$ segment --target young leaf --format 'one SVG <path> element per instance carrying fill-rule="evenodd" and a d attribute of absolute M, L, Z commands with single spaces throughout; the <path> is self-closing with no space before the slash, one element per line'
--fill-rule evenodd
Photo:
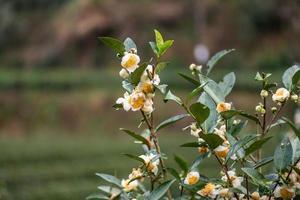
<path fill-rule="evenodd" d="M 165 43 L 159 46 L 159 51 L 161 57 L 167 50 L 168 49 L 173 45 L 174 40 L 166 40 L 168 41 L 164 42 Z"/>
<path fill-rule="evenodd" d="M 271 157 L 267 157 L 256 163 L 254 167 L 252 168 L 257 169 L 273 161 L 273 156 L 269 156 Z"/>
<path fill-rule="evenodd" d="M 136 69 L 133 73 L 131 73 L 130 79 L 132 84 L 136 86 L 140 81 L 140 79 L 141 77 L 148 65 L 148 63 L 144 63 Z"/>
<path fill-rule="evenodd" d="M 260 173 L 254 169 L 252 168 L 242 168 L 242 171 L 248 175 L 256 185 L 266 186 L 268 182 L 268 180 Z"/>
<path fill-rule="evenodd" d="M 216 134 L 201 134 L 201 138 L 208 144 L 211 149 L 214 149 L 220 145 L 223 144 L 224 140 L 219 136 Z"/>
<path fill-rule="evenodd" d="M 170 63 L 168 62 L 161 62 L 157 64 L 155 68 L 155 73 L 158 74 Z"/>
<path fill-rule="evenodd" d="M 119 187 L 123 187 L 121 185 L 121 181 L 117 178 L 114 176 L 107 174 L 100 173 L 96 173 L 96 175 L 108 182 L 113 184 Z"/>
<path fill-rule="evenodd" d="M 254 152 L 259 149 L 268 141 L 269 141 L 269 139 L 273 138 L 271 137 L 267 137 L 256 141 L 249 146 L 249 147 L 245 149 L 245 156 L 246 156 Z"/>
<path fill-rule="evenodd" d="M 99 37 L 99 38 L 105 45 L 109 47 L 117 53 L 121 55 L 124 55 L 125 50 L 126 52 L 124 45 L 120 40 L 110 37 Z"/>
<path fill-rule="evenodd" d="M 89 196 L 85 198 L 88 200 L 94 199 L 109 200 L 110 198 L 104 195 L 100 194 L 91 194 L 93 195 L 89 195 Z"/>
<path fill-rule="evenodd" d="M 278 171 L 280 172 L 285 169 L 292 163 L 293 157 L 293 151 L 292 146 L 288 138 L 287 137 L 282 140 L 281 144 L 278 145 L 274 153 L 274 164 L 277 170 Z"/>
<path fill-rule="evenodd" d="M 182 115 L 177 115 L 170 118 L 162 122 L 157 126 L 155 131 L 157 132 L 159 130 L 165 127 L 178 121 L 190 115 L 186 114 L 180 114 Z"/>
<path fill-rule="evenodd" d="M 233 87 L 235 83 L 236 79 L 234 72 L 232 72 L 224 76 L 223 81 L 218 84 L 224 95 L 225 96 L 229 95 L 232 90 Z"/>
<path fill-rule="evenodd" d="M 300 130 L 296 128 L 296 127 L 293 122 L 288 119 L 284 117 L 280 118 L 291 127 L 289 128 L 293 128 L 292 129 L 298 138 L 300 139 Z"/>
<path fill-rule="evenodd" d="M 169 101 L 167 100 L 172 100 L 179 104 L 180 105 L 182 105 L 182 100 L 178 97 L 176 96 L 169 90 L 164 99 L 165 102 Z"/>
<path fill-rule="evenodd" d="M 155 33 L 156 45 L 159 46 L 163 44 L 164 42 L 163 38 L 161 34 L 158 30 L 155 29 L 154 31 Z"/>
<path fill-rule="evenodd" d="M 131 49 L 133 49 L 131 48 L 137 49 L 137 47 L 135 43 L 132 39 L 128 37 L 128 39 L 127 37 L 123 43 L 127 52 Z"/>
<path fill-rule="evenodd" d="M 132 137 L 136 139 L 144 144 L 148 146 L 149 144 L 147 140 L 147 139 L 142 136 L 135 133 L 131 131 L 126 129 L 120 128 L 121 131 L 123 131 Z"/>
<path fill-rule="evenodd" d="M 149 198 L 151 200 L 159 200 L 163 197 L 170 187 L 175 181 L 176 180 L 170 180 L 165 182 L 160 185 L 150 193 Z"/>
<path fill-rule="evenodd" d="M 300 68 L 296 65 L 293 66 L 287 69 L 284 73 L 282 77 L 282 81 L 285 87 L 289 90 L 292 88 L 293 80 L 292 80 L 296 72 L 299 71 Z M 296 77 L 295 80 L 296 82 Z"/>
<path fill-rule="evenodd" d="M 132 159 L 140 162 L 144 164 L 144 160 L 141 158 L 137 156 L 130 154 L 125 153 L 122 155 L 124 155 Z"/>
<path fill-rule="evenodd" d="M 176 155 L 174 155 L 174 159 L 175 161 L 184 172 L 187 173 L 188 171 L 188 165 L 186 161 L 180 157 Z"/>
<path fill-rule="evenodd" d="M 226 161 L 227 161 L 236 153 L 247 144 L 256 138 L 258 137 L 255 135 L 249 135 L 237 141 L 230 149 L 226 157 Z"/>
<path fill-rule="evenodd" d="M 192 104 L 189 109 L 191 113 L 196 120 L 199 125 L 203 123 L 209 116 L 210 112 L 209 108 L 205 105 L 204 105 L 199 102 Z"/>
<path fill-rule="evenodd" d="M 207 67 L 208 67 L 206 76 L 207 75 L 208 75 L 216 64 L 217 64 L 220 59 L 227 54 L 233 51 L 234 51 L 234 49 L 231 49 L 227 50 L 223 50 L 215 54 L 207 63 Z"/>
<path fill-rule="evenodd" d="M 179 75 L 189 82 L 195 85 L 195 86 L 199 86 L 200 84 L 201 83 L 197 80 L 189 76 L 182 73 L 178 73 Z"/>

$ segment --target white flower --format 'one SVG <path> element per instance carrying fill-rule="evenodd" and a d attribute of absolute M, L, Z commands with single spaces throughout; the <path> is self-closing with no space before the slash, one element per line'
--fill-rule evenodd
<path fill-rule="evenodd" d="M 146 80 L 148 81 L 139 82 L 138 87 L 139 90 L 144 92 L 146 94 L 153 93 L 154 89 L 152 82 L 150 80 Z"/>
<path fill-rule="evenodd" d="M 279 90 L 278 88 L 275 94 L 273 94 L 272 99 L 273 101 L 282 103 L 283 102 L 284 102 L 289 98 L 290 94 L 290 93 L 287 89 L 283 88 L 279 88 Z"/>
<path fill-rule="evenodd" d="M 150 81 L 150 78 L 152 77 L 150 77 L 153 72 L 153 67 L 152 65 L 148 65 L 142 75 L 140 79 L 141 82 L 145 82 Z"/>
<path fill-rule="evenodd" d="M 154 108 L 153 107 L 153 100 L 151 98 L 147 98 L 144 104 L 142 109 L 145 113 L 149 114 L 153 112 Z"/>
<path fill-rule="evenodd" d="M 220 197 L 224 198 L 225 199 L 230 199 L 233 195 L 233 193 L 227 188 L 222 188 L 219 192 Z"/>
<path fill-rule="evenodd" d="M 217 186 L 211 183 L 207 183 L 204 188 L 203 188 L 199 191 L 197 193 L 202 196 L 206 196 L 211 198 L 215 198 L 219 193 L 219 186 Z"/>
<path fill-rule="evenodd" d="M 189 172 L 185 178 L 184 180 L 184 184 L 191 185 L 192 185 L 196 184 L 199 180 L 200 176 L 198 172 L 194 171 L 190 172 Z"/>
<path fill-rule="evenodd" d="M 291 94 L 291 100 L 293 100 L 295 102 L 299 101 L 298 100 L 298 95 L 297 94 L 293 94 L 292 96 Z"/>
<path fill-rule="evenodd" d="M 253 192 L 250 196 L 252 200 L 260 200 L 260 194 L 256 191 L 254 192 Z"/>
<path fill-rule="evenodd" d="M 268 91 L 266 90 L 261 90 L 260 96 L 264 98 L 268 96 Z"/>
<path fill-rule="evenodd" d="M 124 79 L 125 79 L 129 77 L 129 74 L 127 70 L 125 69 L 121 69 L 119 73 L 119 76 L 123 78 Z"/>
<path fill-rule="evenodd" d="M 218 113 L 220 113 L 226 111 L 231 110 L 231 104 L 229 103 L 223 102 L 221 102 L 217 104 L 217 108 L 216 109 Z"/>
<path fill-rule="evenodd" d="M 125 52 L 124 56 L 122 57 L 121 66 L 125 68 L 130 72 L 133 72 L 137 67 L 138 69 L 138 65 L 140 61 L 140 57 L 137 55 L 133 53 L 131 53 Z"/>
<path fill-rule="evenodd" d="M 129 104 L 130 94 L 129 96 L 128 92 L 125 93 L 123 98 L 118 98 L 116 102 L 118 104 L 122 104 L 125 111 L 129 111 L 131 107 L 130 102 Z"/>
<path fill-rule="evenodd" d="M 194 137 L 199 137 L 199 133 L 202 131 L 201 128 L 197 128 L 197 127 L 196 123 L 192 123 L 190 126 L 191 132 L 190 130 L 191 135 L 196 136 Z"/>
<path fill-rule="evenodd" d="M 131 174 L 129 174 L 129 179 L 131 179 L 132 180 L 133 179 L 140 178 L 144 175 L 143 174 L 140 168 L 137 169 L 133 168 Z"/>
<path fill-rule="evenodd" d="M 159 159 L 156 159 L 154 162 L 153 159 L 157 156 L 155 155 L 151 153 L 147 155 L 144 155 L 138 156 L 143 159 L 147 169 L 149 171 L 156 175 L 158 172 Z"/>
<path fill-rule="evenodd" d="M 138 181 L 136 180 L 131 181 L 131 179 L 123 179 L 121 182 L 121 184 L 123 188 L 123 189 L 125 192 L 129 192 L 136 189 L 138 185 Z"/>
<path fill-rule="evenodd" d="M 231 183 L 234 188 L 236 188 L 240 187 L 242 182 L 243 182 L 244 178 L 242 177 L 240 177 L 236 176 L 236 174 L 234 170 L 231 170 L 227 172 L 228 175 L 230 179 Z M 221 179 L 226 182 L 228 181 L 228 178 L 225 174 Z"/>
<path fill-rule="evenodd" d="M 193 63 L 191 64 L 190 64 L 189 68 L 191 71 L 195 70 L 196 66 L 197 65 Z"/>
<path fill-rule="evenodd" d="M 214 150 L 215 153 L 218 157 L 223 158 L 225 159 L 229 151 L 229 147 L 228 146 L 220 145 L 218 147 L 214 149 Z"/>
<path fill-rule="evenodd" d="M 292 199 L 295 195 L 295 188 L 287 186 L 280 186 L 276 187 L 276 188 L 274 192 L 274 196 L 277 198 L 282 197 L 280 198 L 287 199 Z"/>

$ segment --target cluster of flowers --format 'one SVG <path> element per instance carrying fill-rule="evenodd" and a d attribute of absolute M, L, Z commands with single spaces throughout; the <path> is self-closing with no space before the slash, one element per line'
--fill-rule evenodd
<path fill-rule="evenodd" d="M 147 114 L 153 113 L 153 98 L 155 94 L 155 86 L 159 85 L 160 81 L 158 74 L 155 74 L 154 68 L 152 65 L 148 65 L 146 69 L 142 75 L 138 84 L 131 93 L 126 92 L 122 98 L 117 99 L 116 104 L 122 104 L 125 111 L 130 111 L 128 110 L 136 111 L 141 110 Z M 123 79 L 129 78 L 130 74 L 134 72 L 138 67 L 139 69 L 140 58 L 137 54 L 137 50 L 131 48 L 129 52 L 125 52 L 122 58 L 121 64 L 122 68 L 119 74 Z"/>

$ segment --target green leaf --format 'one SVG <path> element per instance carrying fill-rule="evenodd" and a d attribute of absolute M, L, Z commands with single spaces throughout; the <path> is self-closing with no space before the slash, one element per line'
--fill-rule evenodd
<path fill-rule="evenodd" d="M 290 126 L 290 127 L 294 132 L 299 139 L 300 139 L 300 130 L 296 128 L 296 127 L 293 122 L 288 119 L 289 118 L 282 117 L 281 119 Z"/>
<path fill-rule="evenodd" d="M 201 74 L 199 74 L 199 79 L 201 84 L 206 83 L 207 83 L 203 88 L 206 93 L 213 99 L 216 104 L 220 103 L 225 101 L 225 96 L 222 91 L 218 84 L 216 82 L 209 78 Z"/>
<path fill-rule="evenodd" d="M 216 126 L 218 118 L 218 114 L 216 110 L 216 105 L 212 98 L 206 93 L 202 93 L 198 100 L 198 102 L 203 103 L 201 104 L 207 105 L 210 110 L 210 114 L 207 120 L 202 124 L 202 128 L 204 128 L 205 132 L 213 132 L 213 131 Z"/>
<path fill-rule="evenodd" d="M 248 148 L 245 149 L 245 156 L 246 156 L 254 152 L 259 149 L 268 141 L 273 137 L 271 136 L 272 137 L 268 137 L 260 139 L 251 144 Z"/>
<path fill-rule="evenodd" d="M 176 96 L 169 90 L 164 99 L 165 102 L 169 101 L 167 100 L 172 100 L 179 104 L 180 105 L 182 105 L 182 100 L 178 97 Z"/>
<path fill-rule="evenodd" d="M 111 106 L 117 110 L 121 109 L 122 107 L 123 109 L 123 105 L 121 104 L 113 104 L 115 105 Z"/>
<path fill-rule="evenodd" d="M 249 135 L 237 141 L 230 149 L 226 157 L 226 161 L 228 161 L 232 155 L 233 156 L 235 154 L 242 148 L 257 137 L 256 135 Z"/>
<path fill-rule="evenodd" d="M 254 184 L 258 185 L 265 186 L 268 184 L 268 180 L 260 173 L 254 169 L 252 168 L 242 168 L 242 171 L 250 177 L 254 183 Z"/>
<path fill-rule="evenodd" d="M 140 162 L 144 164 L 144 160 L 141 158 L 137 156 L 130 154 L 125 153 L 122 155 L 124 155 L 132 159 Z"/>
<path fill-rule="evenodd" d="M 293 80 L 292 80 L 297 71 L 299 71 L 300 68 L 296 65 L 293 66 L 287 69 L 284 73 L 282 77 L 282 81 L 285 87 L 289 90 L 293 89 L 292 88 Z M 295 80 L 296 82 L 296 77 Z"/>
<path fill-rule="evenodd" d="M 159 53 L 161 57 L 167 50 L 168 49 L 173 45 L 174 40 L 166 40 L 168 41 L 164 42 L 165 43 L 161 45 L 157 48 L 159 48 Z"/>
<path fill-rule="evenodd" d="M 201 144 L 198 142 L 187 142 L 189 143 L 185 143 L 179 146 L 183 147 L 200 147 L 204 145 L 202 144 Z"/>
<path fill-rule="evenodd" d="M 211 149 L 214 149 L 220 145 L 223 144 L 224 140 L 219 136 L 216 134 L 201 134 L 201 138 L 208 144 Z"/>
<path fill-rule="evenodd" d="M 206 153 L 198 156 L 197 157 L 193 162 L 190 168 L 190 171 L 196 170 L 202 161 L 209 156 L 209 153 Z"/>
<path fill-rule="evenodd" d="M 140 81 L 140 79 L 148 65 L 148 63 L 143 63 L 142 65 L 138 67 L 135 71 L 131 73 L 130 78 L 132 84 L 136 86 Z"/>
<path fill-rule="evenodd" d="M 180 114 L 182 115 L 177 115 L 167 119 L 160 123 L 156 128 L 155 132 L 156 132 L 161 129 L 180 120 L 190 115 L 186 114 Z"/>
<path fill-rule="evenodd" d="M 106 196 L 101 194 L 91 194 L 93 195 L 88 195 L 90 196 L 86 197 L 87 200 L 94 199 L 98 199 L 107 200 L 110 198 Z"/>
<path fill-rule="evenodd" d="M 173 176 L 175 176 L 173 177 L 180 181 L 181 179 L 181 178 L 178 172 L 173 168 L 167 168 L 167 171 Z"/>
<path fill-rule="evenodd" d="M 193 116 L 199 125 L 201 125 L 209 116 L 210 112 L 209 108 L 205 105 L 204 105 L 199 102 L 192 104 L 189 108 L 190 111 Z"/>
<path fill-rule="evenodd" d="M 263 81 L 264 79 L 260 73 L 258 72 L 257 71 L 255 78 L 256 81 Z"/>
<path fill-rule="evenodd" d="M 218 84 L 224 95 L 225 96 L 229 95 L 232 90 L 232 89 L 234 86 L 236 80 L 236 76 L 235 76 L 234 72 L 232 72 L 224 76 L 223 81 Z"/>
<path fill-rule="evenodd" d="M 149 198 L 151 200 L 160 200 L 165 194 L 171 186 L 175 181 L 176 180 L 171 180 L 167 181 L 163 183 L 156 188 L 150 193 Z"/>
<path fill-rule="evenodd" d="M 128 39 L 127 37 L 123 43 L 125 47 L 125 49 L 127 52 L 131 49 L 133 49 L 131 48 L 137 49 L 137 47 L 135 43 L 132 39 L 128 37 Z"/>
<path fill-rule="evenodd" d="M 242 121 L 237 124 L 233 124 L 232 127 L 231 125 L 228 131 L 228 134 L 234 136 L 238 135 L 243 128 L 247 125 L 248 121 L 246 120 L 247 121 Z"/>
<path fill-rule="evenodd" d="M 124 55 L 125 50 L 126 52 L 124 45 L 120 40 L 110 37 L 99 37 L 99 38 L 105 45 L 109 47 L 117 53 L 121 55 L 121 56 Z"/>
<path fill-rule="evenodd" d="M 233 117 L 234 116 L 239 115 L 251 120 L 257 123 L 259 123 L 259 119 L 256 117 L 245 112 L 246 111 L 236 110 L 228 110 L 230 111 L 225 111 L 220 113 L 223 118 L 225 119 L 229 119 Z"/>
<path fill-rule="evenodd" d="M 96 173 L 96 175 L 108 182 L 113 184 L 119 187 L 123 187 L 121 185 L 121 181 L 117 178 L 114 176 L 107 174 L 100 173 Z"/>
<path fill-rule="evenodd" d="M 120 130 L 126 133 L 132 137 L 136 139 L 144 144 L 148 146 L 149 144 L 147 140 L 147 139 L 142 136 L 135 133 L 131 131 L 126 129 L 120 128 Z"/>
<path fill-rule="evenodd" d="M 207 63 L 207 68 L 208 66 L 207 73 L 206 75 L 208 75 L 216 64 L 217 64 L 222 57 L 231 52 L 235 50 L 234 49 L 231 49 L 227 50 L 223 50 L 215 54 Z"/>
<path fill-rule="evenodd" d="M 200 95 L 201 92 L 203 92 L 203 87 L 207 84 L 205 83 L 202 84 L 196 88 L 190 93 L 186 99 L 187 104 L 193 97 Z"/>
<path fill-rule="evenodd" d="M 101 185 L 97 187 L 100 191 L 108 195 L 115 194 L 116 194 L 116 195 L 121 193 L 121 190 L 118 188 L 110 186 L 102 185 Z"/>
<path fill-rule="evenodd" d="M 170 63 L 168 62 L 160 62 L 156 65 L 155 69 L 155 73 L 158 74 Z"/>
<path fill-rule="evenodd" d="M 300 79 L 300 70 L 299 70 L 293 75 L 292 79 L 292 83 L 293 85 L 297 85 Z"/>
<path fill-rule="evenodd" d="M 271 157 L 267 157 L 263 159 L 256 163 L 254 167 L 252 168 L 256 169 L 261 167 L 273 161 L 273 156 L 269 156 Z"/>
<path fill-rule="evenodd" d="M 178 73 L 179 75 L 189 82 L 196 86 L 199 86 L 200 84 L 201 83 L 197 80 L 189 76 L 182 73 Z"/>
<path fill-rule="evenodd" d="M 187 173 L 188 171 L 188 165 L 186 161 L 177 155 L 174 155 L 174 159 L 175 161 L 184 172 Z"/>
<path fill-rule="evenodd" d="M 149 42 L 150 45 L 152 50 L 157 56 L 158 58 L 159 56 L 159 51 L 157 47 L 155 42 Z"/>
<path fill-rule="evenodd" d="M 289 140 L 290 139 L 286 137 L 282 140 L 281 144 L 278 145 L 274 153 L 274 164 L 277 170 L 278 171 L 280 172 L 284 170 L 292 163 L 293 157 L 293 151 L 291 143 Z"/>
<path fill-rule="evenodd" d="M 155 33 L 156 45 L 159 46 L 163 44 L 164 42 L 163 38 L 161 34 L 158 30 L 155 29 L 154 31 Z"/>

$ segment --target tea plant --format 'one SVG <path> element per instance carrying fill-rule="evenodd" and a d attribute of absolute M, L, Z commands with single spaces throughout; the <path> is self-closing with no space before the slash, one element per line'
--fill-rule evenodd
<path fill-rule="evenodd" d="M 164 40 L 159 31 L 155 30 L 155 42 L 149 42 L 155 56 L 142 64 L 137 47 L 132 39 L 128 38 L 123 42 L 117 39 L 106 37 L 100 37 L 101 41 L 114 50 L 121 61 L 121 70 L 119 74 L 123 79 L 122 84 L 125 91 L 124 96 L 117 99 L 114 108 L 127 111 L 140 112 L 142 119 L 138 126 L 146 128 L 140 134 L 123 128 L 119 129 L 132 137 L 142 145 L 144 151 L 139 155 L 124 154 L 138 163 L 127 177 L 120 179 L 111 175 L 99 173 L 96 174 L 110 184 L 106 186 L 99 186 L 100 193 L 88 197 L 88 199 L 135 199 L 139 200 L 146 199 L 152 200 L 165 199 L 224 199 L 249 200 L 296 199 L 300 192 L 300 130 L 288 119 L 282 116 L 282 110 L 290 102 L 298 102 L 299 87 L 297 84 L 300 78 L 300 67 L 292 66 L 285 71 L 282 77 L 282 86 L 278 87 L 276 83 L 270 82 L 270 73 L 256 73 L 255 80 L 259 83 L 261 100 L 251 114 L 235 108 L 233 103 L 225 101 L 235 83 L 235 74 L 232 72 L 224 76 L 222 82 L 217 82 L 209 78 L 210 73 L 219 60 L 234 50 L 223 50 L 212 57 L 204 67 L 193 64 L 189 66 L 190 74 L 180 74 L 181 77 L 194 85 L 195 89 L 184 98 L 179 97 L 169 90 L 167 84 L 162 84 L 159 75 L 162 70 L 167 66 L 167 62 L 161 60 L 162 56 L 173 44 L 173 40 Z M 176 170 L 174 166 L 166 166 L 167 155 L 163 154 L 163 149 L 159 144 L 160 130 L 184 118 L 190 118 L 193 122 L 186 127 L 195 138 L 191 143 L 182 144 L 181 147 L 191 147 L 191 151 L 198 151 L 199 154 L 190 166 L 183 158 L 175 156 L 175 160 L 181 170 Z M 183 108 L 184 113 L 170 118 L 158 124 L 154 124 L 155 112 L 155 106 L 153 102 L 156 92 L 161 92 L 164 96 L 164 102 L 173 101 Z M 295 134 L 280 133 L 285 136 L 271 157 L 262 157 L 262 147 L 268 143 L 272 137 L 268 132 L 282 124 L 287 124 Z M 204 159 L 215 159 L 220 166 L 214 168 L 219 175 L 218 179 L 204 176 L 199 170 L 199 166 Z M 248 122 L 253 124 L 250 128 L 254 128 L 251 134 L 245 136 L 239 133 L 247 126 Z M 269 165 L 270 172 L 262 172 L 262 166 Z"/>

